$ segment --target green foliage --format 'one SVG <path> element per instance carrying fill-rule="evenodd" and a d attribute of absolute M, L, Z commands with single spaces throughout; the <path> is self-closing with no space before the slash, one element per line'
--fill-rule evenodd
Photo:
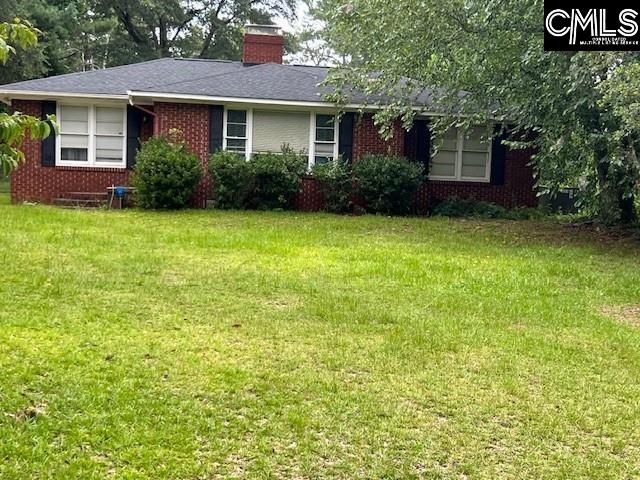
<path fill-rule="evenodd" d="M 38 39 L 37 37 L 39 32 L 35 29 L 28 22 L 16 19 L 11 22 L 0 22 L 0 63 L 6 64 L 10 55 L 15 53 L 15 47 L 12 45 L 17 45 L 23 48 L 30 48 L 36 46 Z"/>
<path fill-rule="evenodd" d="M 344 213 L 350 211 L 352 204 L 352 199 L 354 192 L 354 182 L 352 169 L 350 163 L 340 158 L 337 160 L 323 164 L 315 165 L 313 171 L 313 175 L 318 182 L 323 193 L 325 201 L 325 207 L 329 212 L 338 213 Z"/>
<path fill-rule="evenodd" d="M 441 201 L 435 204 L 431 212 L 434 216 L 483 218 L 488 219 L 530 220 L 544 218 L 548 214 L 541 209 L 521 207 L 509 210 L 497 204 L 469 199 L 460 199 L 454 198 Z"/>
<path fill-rule="evenodd" d="M 158 0 L 142 2 L 115 0 L 96 1 L 92 0 L 0 0 L 0 21 L 12 21 L 15 16 L 22 17 L 43 32 L 40 44 L 36 48 L 24 49 L 16 46 L 15 60 L 0 70 L 0 83 L 8 83 L 42 76 L 97 69 L 126 64 L 163 57 L 194 57 L 239 60 L 241 56 L 243 28 L 246 23 L 271 24 L 276 16 L 280 18 L 291 18 L 295 16 L 295 0 L 263 0 L 247 2 L 240 0 L 209 0 L 202 2 L 171 0 Z M 289 52 L 294 45 L 285 35 L 285 49 Z"/>
<path fill-rule="evenodd" d="M 46 120 L 41 120 L 35 117 L 22 114 L 18 112 L 11 113 L 0 112 L 0 171 L 7 176 L 24 158 L 24 154 L 18 148 L 26 137 L 28 133 L 32 139 L 45 139 L 51 132 L 51 125 L 56 129 L 55 116 L 48 116 Z M 38 32 L 27 22 L 16 19 L 12 23 L 0 22 L 0 63 L 6 63 L 10 55 L 16 51 L 13 44 L 21 48 L 30 48 L 36 45 Z"/>
<path fill-rule="evenodd" d="M 448 199 L 443 201 L 436 203 L 431 212 L 434 216 L 459 217 L 494 218 L 505 218 L 508 209 L 492 203 L 480 202 L 470 199 Z"/>
<path fill-rule="evenodd" d="M 412 203 L 413 197 L 423 180 L 423 169 L 421 165 L 411 162 L 404 158 L 379 155 L 366 155 L 354 163 L 353 170 L 358 192 L 364 201 L 367 209 L 373 212 L 389 214 L 405 214 L 409 212 Z"/>
<path fill-rule="evenodd" d="M 215 207 L 223 209 L 241 209 L 246 207 L 248 198 L 253 188 L 254 182 L 254 177 L 251 164 L 243 157 L 233 152 L 225 151 L 218 151 L 210 157 L 209 164 L 210 173 L 213 180 L 215 198 L 214 199 Z"/>
<path fill-rule="evenodd" d="M 411 0 L 351 0 L 346 4 L 341 0 L 321 0 L 319 8 L 320 16 L 327 28 L 323 32 L 330 47 L 353 60 L 350 65 L 333 72 L 329 81 L 338 91 L 332 97 L 344 102 L 355 88 L 372 99 L 392 97 L 377 118 L 386 133 L 391 120 L 399 116 L 409 123 L 414 114 L 410 104 L 417 91 L 431 86 L 430 101 L 444 114 L 431 124 L 439 133 L 453 123 L 461 123 L 465 126 L 497 117 L 508 118 L 516 131 L 536 134 L 518 145 L 536 147 L 535 166 L 539 184 L 553 191 L 568 186 L 581 186 L 588 208 L 606 222 L 628 222 L 637 217 L 632 198 L 638 194 L 640 175 L 637 158 L 640 134 L 638 106 L 640 52 L 544 52 L 542 31 L 543 1 L 515 2 L 446 0 L 418 2 Z M 465 112 L 470 117 L 458 118 L 457 112 Z M 378 72 L 374 79 L 370 72 Z"/>
<path fill-rule="evenodd" d="M 49 136 L 52 130 L 51 125 L 54 125 L 54 132 L 57 127 L 55 123 L 55 116 L 49 115 L 45 122 L 35 117 L 21 114 L 19 111 L 12 114 L 4 113 L 0 113 L 0 162 L 1 170 L 4 175 L 8 175 L 11 171 L 17 167 L 20 162 L 24 160 L 24 153 L 18 149 L 28 134 L 33 139 L 43 139 Z"/>
<path fill-rule="evenodd" d="M 302 178 L 306 171 L 307 157 L 294 151 L 287 145 L 283 145 L 281 153 L 262 153 L 253 155 L 249 162 L 253 178 L 253 188 L 248 200 L 249 208 L 266 209 L 282 209 L 290 207 L 294 196 L 299 192 Z"/>
<path fill-rule="evenodd" d="M 202 167 L 196 155 L 189 152 L 184 144 L 172 143 L 165 137 L 150 138 L 142 147 L 138 153 L 132 183 L 136 190 L 136 202 L 140 207 L 150 209 L 177 209 L 185 207 L 194 194 L 197 186 L 202 177 Z"/>

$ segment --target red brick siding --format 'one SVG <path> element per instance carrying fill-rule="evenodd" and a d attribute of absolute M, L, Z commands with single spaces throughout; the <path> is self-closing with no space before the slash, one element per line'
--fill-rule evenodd
<path fill-rule="evenodd" d="M 302 179 L 301 190 L 295 198 L 294 201 L 294 209 L 302 211 L 318 211 L 324 209 L 324 196 L 315 178 L 308 176 Z"/>
<path fill-rule="evenodd" d="M 534 177 L 532 168 L 528 165 L 531 160 L 532 150 L 507 150 L 505 162 L 505 185 L 493 185 L 489 183 L 438 181 L 428 181 L 421 189 L 416 197 L 416 210 L 422 214 L 439 201 L 450 198 L 471 199 L 499 204 L 507 208 L 522 207 L 536 207 L 538 203 L 534 187 Z"/>
<path fill-rule="evenodd" d="M 245 34 L 243 46 L 243 62 L 251 64 L 274 63 L 283 64 L 284 44 L 284 38 L 281 36 L 275 36 L 252 34 Z"/>
<path fill-rule="evenodd" d="M 197 104 L 163 103 L 156 103 L 154 109 L 156 116 L 156 132 L 161 135 L 169 135 L 173 129 L 177 129 L 184 140 L 189 150 L 198 156 L 203 167 L 204 175 L 191 204 L 196 207 L 205 207 L 207 199 L 211 197 L 211 181 L 208 171 L 209 143 L 209 106 Z"/>
<path fill-rule="evenodd" d="M 27 160 L 12 175 L 11 190 L 13 202 L 30 201 L 50 202 L 71 192 L 104 192 L 110 185 L 128 185 L 130 171 L 120 169 L 69 167 L 41 167 L 41 142 L 27 139 L 22 146 Z M 427 182 L 416 195 L 416 210 L 421 213 L 425 212 L 437 201 L 452 197 L 469 198 L 497 203 L 508 207 L 537 205 L 532 168 L 527 165 L 531 155 L 531 151 L 508 151 L 506 159 L 505 185 L 495 185 L 480 183 L 434 181 Z M 205 170 L 205 175 L 192 202 L 193 206 L 203 207 L 211 194 L 211 181 L 208 174 L 209 108 L 205 105 L 191 104 L 157 103 L 154 108 L 156 115 L 154 127 L 156 133 L 167 134 L 173 129 L 179 129 L 190 150 L 197 154 Z M 353 156 L 355 160 L 368 153 L 404 155 L 404 132 L 399 121 L 394 124 L 394 135 L 388 142 L 381 138 L 371 116 L 366 114 L 354 124 Z M 323 196 L 313 178 L 304 178 L 301 190 L 294 203 L 296 209 L 314 211 L 323 207 Z M 36 116 L 41 116 L 41 103 L 34 101 L 14 101 L 14 109 Z M 148 138 L 151 133 L 151 123 L 143 125 L 142 138 Z"/>
<path fill-rule="evenodd" d="M 354 124 L 353 143 L 353 157 L 354 161 L 367 154 L 374 154 L 393 155 L 400 156 L 404 155 L 404 144 L 405 132 L 399 120 L 394 123 L 393 128 L 394 133 L 392 139 L 386 140 L 380 136 L 378 127 L 374 123 L 372 114 L 364 114 L 363 116 L 357 117 Z"/>
<path fill-rule="evenodd" d="M 107 187 L 113 185 L 128 185 L 130 171 L 123 169 L 101 168 L 63 167 L 42 167 L 41 162 L 41 142 L 27 138 L 21 147 L 25 154 L 25 163 L 21 165 L 11 174 L 11 197 L 13 202 L 32 201 L 50 203 L 57 198 L 63 197 L 70 192 L 106 192 Z M 12 104 L 13 109 L 34 116 L 41 116 L 41 102 L 37 101 L 15 100 Z"/>
<path fill-rule="evenodd" d="M 427 181 L 421 188 L 416 197 L 416 210 L 420 213 L 426 213 L 433 203 L 440 200 L 454 197 L 496 203 L 509 208 L 520 206 L 534 207 L 538 204 L 534 189 L 533 169 L 527 165 L 530 161 L 532 152 L 525 150 L 508 150 L 506 156 L 505 185 L 493 185 L 485 183 L 438 181 Z M 399 120 L 393 125 L 394 135 L 388 142 L 381 138 L 375 125 L 371 114 L 365 114 L 354 126 L 354 136 L 353 155 L 355 160 L 368 153 L 390 154 L 402 156 L 412 154 L 409 151 L 405 152 L 405 133 Z M 410 149 L 413 142 L 409 142 Z"/>

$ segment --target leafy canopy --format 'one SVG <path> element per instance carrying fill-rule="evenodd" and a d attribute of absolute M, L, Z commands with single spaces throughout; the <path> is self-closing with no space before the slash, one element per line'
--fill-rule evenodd
<path fill-rule="evenodd" d="M 535 167 L 540 188 L 554 190 L 567 185 L 581 187 L 586 208 L 608 222 L 635 221 L 634 196 L 638 193 L 639 167 L 636 153 L 640 145 L 640 124 L 637 120 L 639 83 L 638 68 L 640 52 L 545 52 L 543 48 L 543 0 L 393 0 L 320 0 L 319 15 L 326 25 L 325 38 L 332 50 L 351 58 L 351 65 L 334 73 L 331 82 L 344 94 L 352 85 L 367 93 L 393 95 L 395 100 L 376 117 L 382 125 L 401 114 L 407 122 L 411 120 L 410 99 L 425 86 L 430 87 L 431 98 L 445 115 L 434 126 L 438 131 L 455 122 L 463 126 L 493 118 L 505 119 L 517 131 L 530 135 L 527 142 L 513 143 L 514 147 L 532 146 L 536 148 Z M 458 112 L 469 113 L 470 117 L 459 117 Z M 511 141 L 523 139 L 512 135 Z"/>

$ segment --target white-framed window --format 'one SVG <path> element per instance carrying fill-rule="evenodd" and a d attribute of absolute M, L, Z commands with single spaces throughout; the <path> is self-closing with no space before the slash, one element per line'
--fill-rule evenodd
<path fill-rule="evenodd" d="M 312 117 L 311 136 L 312 134 L 310 153 L 310 165 L 327 163 L 333 161 L 338 155 L 338 123 L 337 118 L 334 114 L 316 113 Z"/>
<path fill-rule="evenodd" d="M 56 164 L 62 166 L 75 166 L 121 168 L 126 168 L 126 108 L 121 106 L 58 104 L 57 109 L 57 117 L 60 127 L 60 134 L 56 140 Z"/>
<path fill-rule="evenodd" d="M 224 124 L 223 149 L 244 155 L 247 159 L 251 151 L 250 143 L 251 133 L 251 122 L 252 110 L 230 109 L 225 109 Z"/>
<path fill-rule="evenodd" d="M 490 182 L 491 156 L 491 143 L 487 138 L 487 127 L 474 127 L 466 134 L 461 130 L 453 128 L 446 131 L 437 141 L 437 153 L 432 159 L 428 178 L 435 180 Z"/>

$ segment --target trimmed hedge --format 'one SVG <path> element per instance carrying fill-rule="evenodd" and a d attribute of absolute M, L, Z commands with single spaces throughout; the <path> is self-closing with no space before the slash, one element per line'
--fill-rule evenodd
<path fill-rule="evenodd" d="M 354 163 L 353 170 L 358 192 L 364 201 L 368 211 L 378 213 L 402 215 L 409 213 L 414 195 L 424 180 L 423 168 L 420 164 L 409 161 L 405 158 L 380 155 L 366 155 Z"/>
<path fill-rule="evenodd" d="M 324 196 L 325 202 L 325 209 L 330 212 L 337 213 L 345 213 L 350 211 L 352 207 L 352 201 L 354 190 L 354 185 L 353 174 L 351 166 L 347 161 L 340 158 L 335 161 L 314 166 L 313 175 L 315 177 Z"/>
<path fill-rule="evenodd" d="M 173 143 L 164 137 L 152 138 L 145 142 L 136 157 L 136 164 L 132 179 L 132 184 L 136 189 L 136 202 L 139 207 L 150 209 L 178 209 L 186 207 L 196 191 L 197 186 L 203 175 L 202 168 L 197 156 L 187 150 L 185 144 Z"/>
<path fill-rule="evenodd" d="M 242 156 L 229 152 L 220 151 L 211 156 L 209 165 L 211 175 L 214 181 L 215 206 L 219 208 L 285 209 L 291 207 L 294 197 L 300 190 L 302 178 L 306 172 L 307 156 L 296 152 L 287 145 L 283 145 L 281 153 L 262 153 L 253 155 L 249 161 Z"/>
<path fill-rule="evenodd" d="M 242 209 L 246 207 L 247 200 L 253 188 L 254 181 L 254 177 L 251 166 L 244 157 L 233 152 L 225 151 L 218 151 L 210 157 L 209 168 L 214 186 L 214 204 L 217 208 L 226 209 Z"/>
<path fill-rule="evenodd" d="M 288 145 L 283 145 L 281 153 L 262 153 L 251 156 L 249 163 L 253 176 L 253 188 L 249 196 L 248 202 L 249 208 L 262 209 L 282 209 L 289 208 L 295 196 L 300 190 L 302 178 L 306 172 L 307 162 L 307 157 L 295 152 Z"/>

